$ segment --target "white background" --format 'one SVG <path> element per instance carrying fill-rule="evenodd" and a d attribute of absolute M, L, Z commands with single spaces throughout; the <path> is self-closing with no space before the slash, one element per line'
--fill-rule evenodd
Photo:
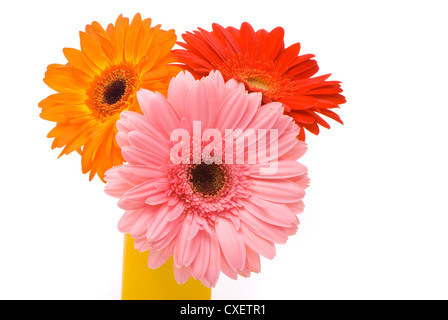
<path fill-rule="evenodd" d="M 51 141 L 45 137 L 54 124 L 39 118 L 38 102 L 53 92 L 41 81 L 49 63 L 65 63 L 62 47 L 80 48 L 78 32 L 95 20 L 106 26 L 121 13 L 131 18 L 137 11 L 167 29 L 174 28 L 178 34 L 200 27 L 210 29 L 212 22 L 238 27 L 245 20 L 257 29 L 284 26 L 286 45 L 301 41 L 303 53 L 314 53 L 320 66 L 318 75 L 333 73 L 331 79 L 340 80 L 348 101 L 338 113 L 345 122 L 344 126 L 331 122 L 333 129 L 322 131 L 318 137 L 308 136 L 309 150 L 301 162 L 308 166 L 311 184 L 306 197 L 299 232 L 278 249 L 277 257 L 273 261 L 262 260 L 262 273 L 235 281 L 222 276 L 213 292 L 213 299 L 448 299 L 448 207 L 447 203 L 448 179 L 447 133 L 448 101 L 448 25 L 444 1 L 246 1 L 57 1 L 2 1 L 0 25 L 0 171 L 0 299 L 120 299 L 122 248 L 123 235 L 115 228 L 122 212 L 116 205 L 116 200 L 103 194 L 104 183 L 81 174 L 80 157 L 76 153 L 57 159 L 59 151 L 50 149 Z"/>

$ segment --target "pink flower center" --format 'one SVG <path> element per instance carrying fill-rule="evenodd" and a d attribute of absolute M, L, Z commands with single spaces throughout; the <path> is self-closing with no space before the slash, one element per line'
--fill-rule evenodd
<path fill-rule="evenodd" d="M 218 194 L 222 189 L 225 185 L 225 181 L 226 177 L 225 171 L 223 167 L 213 163 L 209 165 L 202 163 L 201 164 L 193 166 L 190 169 L 191 178 L 190 181 L 195 191 L 206 196 L 213 196 Z"/>
<path fill-rule="evenodd" d="M 248 168 L 247 165 L 231 164 L 208 164 L 204 163 L 198 164 L 181 164 L 171 164 L 168 176 L 171 184 L 172 194 L 178 197 L 184 202 L 186 209 L 186 213 L 192 213 L 195 215 L 203 217 L 211 221 L 215 220 L 216 216 L 224 212 L 231 213 L 240 206 L 240 200 L 249 196 L 247 189 L 249 182 L 246 177 Z"/>

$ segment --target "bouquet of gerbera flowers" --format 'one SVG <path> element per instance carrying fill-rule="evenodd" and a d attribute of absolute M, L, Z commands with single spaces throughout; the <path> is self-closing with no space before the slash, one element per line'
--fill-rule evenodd
<path fill-rule="evenodd" d="M 64 48 L 67 64 L 49 64 L 44 80 L 46 84 L 57 92 L 41 101 L 42 118 L 57 123 L 47 136 L 54 139 L 52 148 L 62 148 L 61 156 L 76 151 L 81 155 L 82 171 L 92 179 L 96 175 L 106 183 L 105 190 L 108 195 L 119 198 L 118 205 L 124 211 L 117 228 L 126 235 L 123 271 L 123 298 L 161 297 L 162 289 L 153 287 L 158 282 L 167 293 L 164 298 L 209 298 L 210 289 L 216 285 L 221 273 L 233 279 L 261 271 L 260 255 L 271 260 L 275 255 L 275 244 L 284 244 L 297 230 L 299 222 L 297 215 L 304 210 L 303 200 L 309 181 L 306 167 L 297 161 L 306 152 L 305 131 L 318 135 L 320 127 L 330 127 L 322 115 L 343 123 L 333 110 L 345 101 L 339 81 L 328 81 L 330 74 L 314 77 L 319 67 L 311 54 L 300 55 L 300 43 L 285 47 L 282 28 L 254 31 L 250 24 L 244 22 L 239 29 L 212 24 L 212 31 L 200 29 L 182 35 L 184 42 L 178 42 L 179 48 L 175 50 L 176 36 L 173 30 L 166 31 L 137 14 L 131 21 L 121 16 L 105 29 L 97 21 L 86 27 L 85 32 L 80 32 L 81 50 Z M 151 271 L 166 269 L 163 276 L 151 277 Z"/>

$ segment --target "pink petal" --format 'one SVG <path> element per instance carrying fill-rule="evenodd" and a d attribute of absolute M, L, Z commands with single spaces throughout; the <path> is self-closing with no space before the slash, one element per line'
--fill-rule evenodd
<path fill-rule="evenodd" d="M 169 137 L 172 131 L 178 127 L 180 119 L 166 98 L 161 94 L 157 92 L 155 93 L 148 90 L 143 89 L 137 93 L 137 97 L 140 106 L 145 117 L 150 120 L 153 125 L 159 128 Z"/>
<path fill-rule="evenodd" d="M 221 252 L 219 247 L 219 243 L 215 234 L 209 234 L 210 248 L 210 252 L 208 266 L 203 277 L 202 281 L 206 283 L 210 287 L 214 287 L 216 284 L 219 278 L 221 267 Z"/>
<path fill-rule="evenodd" d="M 166 191 L 157 189 L 157 184 L 165 179 L 153 179 L 144 182 L 132 188 L 125 193 L 120 200 L 119 203 L 125 200 L 134 202 L 139 203 L 145 202 L 145 200 L 152 196 L 162 193 L 165 193 Z M 168 202 L 168 198 L 169 197 L 165 196 L 165 201 L 163 202 Z"/>
<path fill-rule="evenodd" d="M 123 233 L 128 233 L 131 229 L 132 226 L 135 222 L 142 209 L 138 210 L 130 210 L 126 211 L 120 219 L 118 223 L 118 230 Z"/>
<path fill-rule="evenodd" d="M 169 199 L 166 194 L 166 192 L 160 192 L 148 196 L 145 201 L 146 204 L 153 205 L 157 205 L 161 204 L 166 203 Z"/>
<path fill-rule="evenodd" d="M 220 258 L 221 264 L 221 270 L 225 275 L 234 280 L 237 280 L 238 276 L 238 275 L 237 271 L 232 268 L 227 261 L 222 252 L 221 253 L 221 260 Z"/>
<path fill-rule="evenodd" d="M 128 138 L 128 132 L 120 131 L 116 134 L 115 138 L 117 142 L 121 149 L 122 148 L 130 145 Z"/>
<path fill-rule="evenodd" d="M 146 165 L 154 167 L 159 167 L 167 163 L 170 160 L 163 157 L 155 152 L 151 152 L 139 149 L 130 146 L 126 146 L 121 149 L 122 154 L 124 158 L 129 164 L 136 165 Z"/>
<path fill-rule="evenodd" d="M 297 142 L 297 133 L 293 131 L 285 131 L 278 139 L 278 157 L 282 156 L 288 152 L 294 147 Z"/>
<path fill-rule="evenodd" d="M 205 273 L 208 267 L 209 260 L 210 254 L 210 242 L 209 235 L 204 231 L 198 233 L 197 237 L 199 242 L 199 249 L 195 259 L 192 263 L 190 267 L 191 273 L 194 279 L 201 279 Z"/>
<path fill-rule="evenodd" d="M 157 155 L 163 159 L 169 159 L 170 148 L 166 141 L 162 141 L 147 133 L 139 131 L 131 131 L 128 135 L 128 140 L 131 145 L 139 149 L 147 151 L 153 153 L 157 153 Z"/>
<path fill-rule="evenodd" d="M 143 208 L 145 205 L 145 203 L 140 201 L 138 202 L 132 201 L 125 198 L 121 198 L 117 203 L 118 207 L 124 210 L 137 210 Z"/>
<path fill-rule="evenodd" d="M 171 207 L 167 215 L 168 222 L 169 221 L 173 221 L 179 218 L 179 217 L 184 211 L 185 207 L 183 202 L 182 201 L 178 201 L 175 205 Z"/>
<path fill-rule="evenodd" d="M 266 104 L 260 107 L 250 122 L 247 127 L 255 130 L 259 129 L 263 129 L 267 130 L 271 129 L 276 122 L 279 114 L 282 110 L 281 105 L 279 104 L 269 103 L 271 104 Z"/>
<path fill-rule="evenodd" d="M 215 123 L 215 127 L 221 130 L 222 133 L 225 133 L 225 129 L 234 129 L 243 116 L 244 113 L 248 104 L 248 96 L 240 93 L 239 89 L 232 91 L 227 97 L 224 98 L 219 107 L 219 111 Z"/>
<path fill-rule="evenodd" d="M 173 268 L 175 279 L 178 284 L 182 284 L 188 281 L 188 280 L 191 276 L 191 274 L 189 268 L 190 267 L 177 266 L 173 264 Z"/>
<path fill-rule="evenodd" d="M 235 128 L 239 128 L 243 130 L 245 130 L 251 121 L 254 117 L 256 113 L 261 106 L 262 99 L 262 95 L 259 93 L 254 92 L 249 94 L 248 95 L 247 107 L 246 107 L 242 117 L 238 123 L 235 127 Z"/>
<path fill-rule="evenodd" d="M 305 207 L 303 201 L 297 201 L 299 202 L 290 203 L 286 205 L 290 208 L 290 210 L 296 214 L 302 213 Z"/>
<path fill-rule="evenodd" d="M 285 227 L 291 227 L 294 223 L 296 219 L 295 215 L 292 213 L 288 207 L 282 204 L 273 204 L 269 206 L 261 207 L 250 201 L 252 197 L 243 203 L 243 207 L 250 213 L 254 216 L 261 220 L 265 222 L 276 226 Z"/>
<path fill-rule="evenodd" d="M 181 225 L 178 221 L 175 221 L 167 223 L 165 227 L 167 232 L 163 237 L 155 241 L 151 242 L 151 248 L 157 250 L 161 250 L 168 247 L 172 246 L 175 241 L 176 237 L 177 237 L 181 227 Z"/>
<path fill-rule="evenodd" d="M 159 250 L 155 250 L 151 249 L 149 252 L 148 257 L 148 264 L 149 268 L 154 269 L 156 269 L 163 265 L 171 256 L 172 254 L 172 249 L 171 251 L 166 249 Z"/>
<path fill-rule="evenodd" d="M 259 236 L 244 224 L 241 224 L 240 230 L 246 245 L 252 249 L 256 252 L 262 255 L 268 259 L 274 259 L 276 252 L 275 245 L 271 242 Z"/>
<path fill-rule="evenodd" d="M 292 235 L 296 234 L 296 233 L 298 229 L 298 224 L 300 223 L 298 223 L 293 226 L 289 228 L 285 229 L 286 232 L 288 236 L 292 236 Z"/>
<path fill-rule="evenodd" d="M 229 79 L 225 84 L 225 90 L 228 92 L 232 92 L 235 90 L 239 90 L 240 93 L 245 93 L 246 91 L 245 87 L 243 82 L 235 79 Z M 216 71 L 216 73 L 219 73 L 219 71 Z"/>
<path fill-rule="evenodd" d="M 306 152 L 307 150 L 307 146 L 305 142 L 297 140 L 294 145 L 289 151 L 282 155 L 282 158 L 286 158 L 296 160 L 300 159 Z"/>
<path fill-rule="evenodd" d="M 210 127 L 215 128 L 213 125 L 215 120 L 217 111 L 218 111 L 216 107 L 212 108 L 209 106 L 218 106 L 216 87 L 213 82 L 214 79 L 208 78 L 203 81 L 198 81 L 193 84 L 187 97 L 185 104 L 187 118 L 193 121 L 200 121 L 203 130 Z"/>
<path fill-rule="evenodd" d="M 150 247 L 150 243 L 144 238 L 137 238 L 139 239 L 135 239 L 134 243 L 134 247 L 137 251 L 142 252 L 147 251 Z"/>
<path fill-rule="evenodd" d="M 185 106 L 186 102 L 186 98 L 190 91 L 192 86 L 196 81 L 192 75 L 187 71 L 181 72 L 175 77 L 171 80 L 168 91 L 168 100 L 169 102 L 180 117 L 184 116 L 188 113 Z"/>
<path fill-rule="evenodd" d="M 176 206 L 172 207 L 168 206 L 168 214 L 163 218 L 165 219 L 163 224 L 165 229 L 164 235 L 158 239 L 152 239 L 151 245 L 153 249 L 160 250 L 166 247 L 172 246 L 173 243 L 179 232 L 182 225 L 178 220 L 174 219 L 170 219 L 170 215 L 172 214 L 173 210 L 183 212 L 183 203 L 179 202 Z"/>
<path fill-rule="evenodd" d="M 246 262 L 244 268 L 239 273 L 245 277 L 250 277 L 252 271 L 253 272 L 259 272 L 261 268 L 259 254 L 252 250 L 250 247 L 246 246 Z"/>
<path fill-rule="evenodd" d="M 191 137 L 193 134 L 193 122 L 185 117 L 182 117 L 180 122 L 179 127 L 181 129 L 185 129 L 190 135 Z"/>
<path fill-rule="evenodd" d="M 277 163 L 277 170 L 275 174 L 269 175 L 260 175 L 260 167 L 264 166 L 260 164 L 250 166 L 249 173 L 251 177 L 267 179 L 280 179 L 294 177 L 302 175 L 307 173 L 307 168 L 296 160 L 286 159 L 279 159 Z"/>
<path fill-rule="evenodd" d="M 252 181 L 251 191 L 255 194 L 260 198 L 266 200 L 279 203 L 286 203 L 295 202 L 301 200 L 305 196 L 305 192 L 303 188 L 299 185 L 287 179 L 278 179 L 274 180 L 270 179 L 260 179 L 250 178 L 251 183 Z"/>
<path fill-rule="evenodd" d="M 119 174 L 119 169 L 120 171 L 121 166 L 119 166 L 114 168 L 110 169 L 106 172 L 105 179 L 107 183 L 105 187 L 105 193 L 113 197 L 119 198 L 127 191 L 133 187 L 133 186 L 118 178 Z"/>
<path fill-rule="evenodd" d="M 291 122 L 292 124 L 294 120 L 291 118 L 287 116 L 284 116 L 283 111 L 284 113 L 284 107 L 282 104 L 281 108 L 282 112 L 278 117 L 277 121 L 273 127 L 272 128 L 272 129 L 276 129 L 278 132 L 278 136 L 281 136 L 283 133 L 291 128 Z"/>
<path fill-rule="evenodd" d="M 257 273 L 261 272 L 261 266 L 260 257 L 258 253 L 248 247 L 246 247 L 247 258 L 246 263 L 246 264 L 251 272 L 255 272 Z"/>
<path fill-rule="evenodd" d="M 116 126 L 119 132 L 126 134 L 134 130 L 145 132 L 153 132 L 152 126 L 145 117 L 141 114 L 136 112 L 130 111 L 122 111 L 120 114 L 120 119 L 116 122 Z M 124 147 L 121 144 L 120 147 Z"/>
<path fill-rule="evenodd" d="M 223 254 L 230 266 L 234 270 L 238 270 L 243 268 L 245 261 L 245 249 L 244 242 L 240 234 L 236 231 L 232 222 L 225 218 L 217 217 L 215 224 L 215 228 L 218 240 Z"/>
<path fill-rule="evenodd" d="M 306 189 L 309 185 L 310 180 L 308 176 L 306 175 L 302 175 L 302 176 L 291 178 L 291 180 L 298 184 L 298 185 L 304 189 Z"/>
<path fill-rule="evenodd" d="M 119 167 L 118 171 L 119 175 L 123 182 L 127 183 L 129 185 L 135 186 L 140 184 L 146 181 L 161 177 L 166 176 L 166 173 L 160 169 L 155 167 L 144 165 L 134 165 L 126 164 Z"/>
<path fill-rule="evenodd" d="M 195 259 L 199 249 L 200 244 L 200 240 L 197 236 L 189 240 L 189 236 L 191 225 L 184 220 L 177 239 L 176 246 L 174 250 L 174 255 L 173 257 L 176 265 L 181 266 L 189 266 Z"/>
<path fill-rule="evenodd" d="M 269 241 L 281 244 L 285 243 L 287 240 L 287 235 L 285 230 L 283 227 L 279 227 L 265 222 L 259 219 L 252 214 L 246 209 L 240 209 L 239 214 L 241 221 L 245 223 L 249 228 L 260 236 Z"/>
<path fill-rule="evenodd" d="M 141 238 L 146 236 L 147 231 L 148 227 L 154 219 L 158 209 L 157 207 L 145 206 L 141 211 L 138 216 L 135 220 L 133 225 L 129 233 L 134 238 Z"/>
<path fill-rule="evenodd" d="M 197 234 L 200 228 L 200 226 L 197 222 L 196 219 L 192 220 L 191 223 L 187 223 L 187 219 L 185 219 L 184 223 L 188 224 L 188 232 L 186 235 L 188 241 L 194 238 Z"/>
<path fill-rule="evenodd" d="M 146 237 L 150 242 L 154 242 L 159 241 L 168 235 L 172 229 L 178 227 L 179 223 L 178 221 L 170 221 L 167 217 L 168 213 L 171 208 L 167 205 L 161 205 L 157 213 L 154 218 L 151 222 L 147 227 Z"/>

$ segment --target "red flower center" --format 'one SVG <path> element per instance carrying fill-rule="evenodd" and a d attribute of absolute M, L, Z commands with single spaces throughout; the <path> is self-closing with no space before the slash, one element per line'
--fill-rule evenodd
<path fill-rule="evenodd" d="M 262 89 L 260 90 L 268 91 L 270 88 L 269 83 L 264 82 L 264 81 L 254 77 L 255 78 L 250 78 L 246 79 L 251 88 Z"/>
<path fill-rule="evenodd" d="M 226 80 L 233 78 L 243 81 L 249 91 L 262 92 L 264 102 L 268 102 L 277 100 L 283 96 L 293 95 L 296 91 L 296 87 L 291 79 L 279 70 L 274 61 L 263 60 L 261 59 L 255 60 L 247 56 L 244 56 L 240 54 L 235 54 L 224 61 L 218 68 L 221 72 Z"/>

